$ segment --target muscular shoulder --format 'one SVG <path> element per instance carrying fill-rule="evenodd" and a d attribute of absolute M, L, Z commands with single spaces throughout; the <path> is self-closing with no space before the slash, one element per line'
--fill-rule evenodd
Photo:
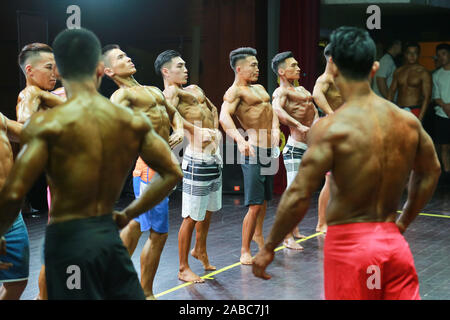
<path fill-rule="evenodd" d="M 308 134 L 308 144 L 315 143 L 332 142 L 335 138 L 340 136 L 345 135 L 348 129 L 344 126 L 337 123 L 335 119 L 335 114 L 333 114 L 328 116 L 320 118 L 319 120 L 315 122 Z"/>
<path fill-rule="evenodd" d="M 111 101 L 115 101 L 127 98 L 130 92 L 130 88 L 118 88 L 111 96 Z"/>
<path fill-rule="evenodd" d="M 286 93 L 285 88 L 279 87 L 275 89 L 272 95 L 274 99 L 275 98 L 279 98 L 285 95 L 286 95 Z"/>
<path fill-rule="evenodd" d="M 192 84 L 184 88 L 187 90 L 193 90 L 201 92 L 203 95 L 204 93 L 204 92 L 198 85 Z"/>
<path fill-rule="evenodd" d="M 232 85 L 225 93 L 223 99 L 225 100 L 223 101 L 231 102 L 235 101 L 235 100 L 240 98 L 242 93 L 240 88 L 238 86 L 234 85 Z"/>
<path fill-rule="evenodd" d="M 168 86 L 164 89 L 163 94 L 166 98 L 170 99 L 175 97 L 178 96 L 179 91 L 178 93 L 179 88 L 178 87 L 174 85 L 169 85 L 171 86 Z"/>
<path fill-rule="evenodd" d="M 398 75 L 404 72 L 407 68 L 406 64 L 405 66 L 402 66 L 398 68 L 394 71 L 394 75 Z"/>
<path fill-rule="evenodd" d="M 33 85 L 30 85 L 25 88 L 19 93 L 19 99 L 23 99 L 39 97 L 42 94 L 43 90 L 38 87 Z"/>
<path fill-rule="evenodd" d="M 61 122 L 57 120 L 57 114 L 56 109 L 51 109 L 44 112 L 38 112 L 33 114 L 25 123 L 22 130 L 22 138 L 23 142 L 26 142 L 32 138 L 40 138 L 47 139 L 59 135 L 63 129 Z"/>

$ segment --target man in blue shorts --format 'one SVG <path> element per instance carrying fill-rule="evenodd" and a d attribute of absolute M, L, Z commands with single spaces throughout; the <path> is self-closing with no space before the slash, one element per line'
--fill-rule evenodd
<path fill-rule="evenodd" d="M 53 44 L 56 63 L 68 98 L 67 102 L 57 108 L 33 115 L 24 127 L 21 137 L 23 148 L 0 194 L 0 236 L 6 233 L 18 215 L 23 198 L 40 173 L 46 171 L 52 196 L 51 218 L 46 230 L 45 253 L 46 279 L 49 299 L 145 299 L 144 293 L 129 255 L 120 238 L 118 229 L 124 227 L 134 218 L 153 207 L 164 199 L 182 177 L 181 170 L 167 143 L 155 132 L 149 119 L 143 114 L 113 103 L 97 92 L 104 70 L 99 39 L 87 29 L 70 29 L 60 32 Z M 113 207 L 123 187 L 127 174 L 138 155 L 160 175 L 142 195 L 121 212 L 114 212 Z"/>
<path fill-rule="evenodd" d="M 183 141 L 183 121 L 177 110 L 167 102 L 163 94 L 156 86 L 145 86 L 138 83 L 133 76 L 137 71 L 131 59 L 118 45 L 112 44 L 103 47 L 103 60 L 105 64 L 105 74 L 113 80 L 119 87 L 110 98 L 112 102 L 125 106 L 133 110 L 143 112 L 150 120 L 155 131 L 172 147 Z M 154 299 L 153 290 L 153 282 L 158 267 L 161 254 L 168 236 L 168 203 L 168 197 L 150 211 L 144 213 L 129 223 L 121 233 L 121 237 L 131 256 L 134 251 L 143 232 L 150 231 L 150 235 L 145 244 L 141 254 L 141 284 L 148 299 Z M 134 188 L 136 198 L 140 194 L 139 190 L 141 185 L 148 185 L 149 179 L 140 180 L 150 169 L 140 157 L 133 173 L 133 180 L 137 180 L 138 188 Z M 173 135 L 170 135 L 171 126 L 173 130 Z"/>
<path fill-rule="evenodd" d="M 5 235 L 0 241 L 0 285 L 0 300 L 18 300 L 23 292 L 28 282 L 29 268 L 29 242 L 27 229 L 20 212 L 16 219 Z M 0 191 L 3 186 L 6 179 L 13 165 L 13 156 L 11 147 L 9 141 L 19 142 L 22 125 L 15 121 L 10 120 L 0 113 L 0 167 L 4 170 L 0 170 Z"/>

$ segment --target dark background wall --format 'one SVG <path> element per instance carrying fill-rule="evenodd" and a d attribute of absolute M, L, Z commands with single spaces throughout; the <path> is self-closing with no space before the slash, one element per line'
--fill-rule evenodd
<path fill-rule="evenodd" d="M 19 50 L 19 30 L 17 18 L 18 11 L 36 14 L 39 19 L 46 20 L 48 28 L 48 41 L 50 45 L 57 34 L 66 27 L 66 21 L 69 16 L 66 12 L 68 5 L 77 4 L 81 10 L 81 26 L 89 29 L 96 33 L 102 44 L 115 43 L 120 45 L 133 59 L 138 69 L 135 78 L 141 83 L 155 85 L 162 88 L 163 82 L 154 72 L 153 63 L 157 55 L 162 51 L 168 49 L 178 50 L 186 61 L 190 74 L 190 82 L 199 84 L 214 103 L 220 107 L 225 90 L 231 85 L 234 76 L 228 62 L 228 52 L 240 46 L 251 46 L 257 48 L 261 57 L 261 82 L 265 83 L 266 72 L 265 67 L 267 44 L 266 38 L 267 20 L 267 0 L 241 0 L 154 0 L 150 1 L 138 0 L 21 0 L 17 1 L 4 1 L 0 4 L 1 16 L 1 69 L 3 73 L 0 82 L 0 111 L 10 118 L 15 119 L 15 107 L 18 93 L 25 86 L 17 62 L 17 57 Z M 109 94 L 115 89 L 114 84 L 105 77 L 101 89 L 102 93 Z M 25 28 L 28 38 L 33 38 L 33 31 Z"/>

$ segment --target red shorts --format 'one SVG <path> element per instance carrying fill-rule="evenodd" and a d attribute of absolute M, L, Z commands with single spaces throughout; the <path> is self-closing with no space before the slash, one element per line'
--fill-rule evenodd
<path fill-rule="evenodd" d="M 328 226 L 324 248 L 324 278 L 325 300 L 336 300 L 340 299 L 349 300 L 420 300 L 418 276 L 415 269 L 413 257 L 408 244 L 399 231 L 395 223 L 356 223 Z"/>

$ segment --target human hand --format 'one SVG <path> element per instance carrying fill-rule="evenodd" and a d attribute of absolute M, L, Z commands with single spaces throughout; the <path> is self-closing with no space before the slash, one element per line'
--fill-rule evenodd
<path fill-rule="evenodd" d="M 267 250 L 264 246 L 257 254 L 253 259 L 252 266 L 252 270 L 254 275 L 265 280 L 270 280 L 271 276 L 265 272 L 266 269 L 269 264 L 273 261 L 274 257 L 274 253 L 275 252 Z"/>

